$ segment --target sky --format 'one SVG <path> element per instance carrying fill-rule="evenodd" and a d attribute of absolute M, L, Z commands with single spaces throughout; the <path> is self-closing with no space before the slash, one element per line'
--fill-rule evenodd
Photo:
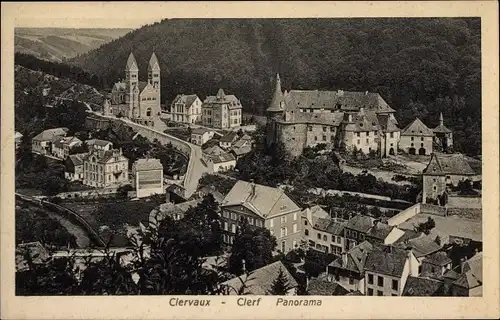
<path fill-rule="evenodd" d="M 74 18 L 70 19 L 64 18 L 32 19 L 21 19 L 16 20 L 16 27 L 37 28 L 130 28 L 135 29 L 145 25 L 160 21 L 163 18 L 135 18 L 119 19 L 97 18 Z"/>

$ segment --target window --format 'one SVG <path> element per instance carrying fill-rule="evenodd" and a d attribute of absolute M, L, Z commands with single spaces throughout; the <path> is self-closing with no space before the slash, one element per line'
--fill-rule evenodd
<path fill-rule="evenodd" d="M 398 296 L 398 294 L 394 294 L 393 292 L 392 296 Z"/>
<path fill-rule="evenodd" d="M 317 233 L 317 237 L 320 241 L 321 239 L 321 234 L 319 233 Z"/>
<path fill-rule="evenodd" d="M 352 285 L 354 284 L 354 279 L 350 277 L 349 280 L 349 284 Z"/>
<path fill-rule="evenodd" d="M 373 274 L 368 274 L 368 284 L 373 284 L 374 278 Z"/>
<path fill-rule="evenodd" d="M 325 235 L 323 235 L 323 241 L 327 242 L 325 241 L 327 241 L 327 236 Z"/>
<path fill-rule="evenodd" d="M 293 240 L 293 248 L 297 248 L 298 246 L 297 241 L 295 240 Z"/>
<path fill-rule="evenodd" d="M 366 145 L 370 144 L 369 143 L 369 139 L 366 139 Z"/>
<path fill-rule="evenodd" d="M 312 126 L 308 126 L 308 131 L 312 131 Z"/>
<path fill-rule="evenodd" d="M 317 141 L 317 136 L 314 136 L 314 140 Z"/>
<path fill-rule="evenodd" d="M 423 145 L 425 144 L 421 143 L 421 147 L 425 146 Z"/>
<path fill-rule="evenodd" d="M 293 225 L 293 231 L 295 234 L 298 230 L 297 225 L 295 222 Z"/>
<path fill-rule="evenodd" d="M 374 294 L 373 289 L 369 288 L 368 288 L 368 294 L 366 295 L 371 296 L 373 296 L 373 292 Z"/>
<path fill-rule="evenodd" d="M 236 233 L 236 226 L 237 225 L 233 224 L 232 223 L 231 228 L 232 233 Z"/>
<path fill-rule="evenodd" d="M 254 218 L 250 217 L 248 219 L 250 225 L 254 225 Z"/>
<path fill-rule="evenodd" d="M 296 221 L 297 219 L 297 212 L 294 212 L 293 215 L 293 220 Z"/>
<path fill-rule="evenodd" d="M 346 236 L 350 236 L 350 230 L 348 229 L 346 229 Z"/>
<path fill-rule="evenodd" d="M 304 220 L 304 225 L 307 226 L 308 225 L 308 221 L 306 220 Z"/>
<path fill-rule="evenodd" d="M 360 142 L 360 139 L 357 139 L 357 143 L 359 146 Z"/>
<path fill-rule="evenodd" d="M 357 132 L 357 137 L 360 137 L 360 132 Z"/>
<path fill-rule="evenodd" d="M 383 296 L 383 292 L 381 291 L 377 291 L 377 295 L 379 296 Z"/>
<path fill-rule="evenodd" d="M 421 137 L 421 141 L 424 141 L 424 137 Z"/>
<path fill-rule="evenodd" d="M 360 234 L 359 237 L 361 241 L 363 241 L 365 237 L 365 235 L 364 234 Z"/>
<path fill-rule="evenodd" d="M 228 223 L 226 222 L 224 222 L 224 230 L 227 231 L 228 231 Z"/>
<path fill-rule="evenodd" d="M 336 241 L 336 237 L 332 235 L 332 240 L 331 241 L 335 243 Z"/>
<path fill-rule="evenodd" d="M 306 236 L 309 236 L 309 230 L 308 229 L 304 229 L 306 230 L 304 231 Z"/>
<path fill-rule="evenodd" d="M 332 141 L 330 142 L 334 142 L 335 138 L 336 137 L 332 135 L 330 140 Z"/>
<path fill-rule="evenodd" d="M 270 222 L 270 226 L 271 228 L 274 227 L 273 219 L 271 217 Z"/>
<path fill-rule="evenodd" d="M 411 141 L 414 141 L 414 137 L 411 137 Z"/>
<path fill-rule="evenodd" d="M 394 138 L 394 134 L 392 131 L 390 134 L 390 138 Z"/>
<path fill-rule="evenodd" d="M 366 132 L 366 136 L 369 137 L 370 136 L 370 132 Z"/>
<path fill-rule="evenodd" d="M 392 280 L 392 289 L 394 290 L 398 290 L 398 280 Z"/>
<path fill-rule="evenodd" d="M 327 138 L 324 134 L 322 137 L 323 141 L 326 141 L 327 139 Z"/>
<path fill-rule="evenodd" d="M 327 127 L 324 126 L 323 128 L 323 132 L 326 132 L 327 131 Z"/>
<path fill-rule="evenodd" d="M 384 285 L 384 278 L 380 276 L 378 276 L 378 286 L 380 286 L 380 287 Z"/>
<path fill-rule="evenodd" d="M 341 241 L 341 237 L 339 236 L 337 236 L 336 239 L 337 239 L 337 243 L 339 243 L 340 245 Z"/>
<path fill-rule="evenodd" d="M 286 216 L 282 216 L 281 219 L 281 224 L 285 224 L 287 221 L 287 217 Z"/>
<path fill-rule="evenodd" d="M 281 237 L 283 237 L 287 236 L 287 229 L 286 227 L 282 227 L 281 230 Z"/>
<path fill-rule="evenodd" d="M 352 231 L 352 236 L 353 238 L 357 238 L 357 232 L 356 231 Z"/>

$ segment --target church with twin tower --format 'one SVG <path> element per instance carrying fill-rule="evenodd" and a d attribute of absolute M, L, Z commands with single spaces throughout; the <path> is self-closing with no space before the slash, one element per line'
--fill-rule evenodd
<path fill-rule="evenodd" d="M 149 60 L 148 69 L 148 77 L 147 81 L 139 81 L 139 68 L 133 53 L 130 53 L 125 68 L 125 80 L 117 82 L 113 86 L 110 98 L 105 100 L 104 107 L 104 114 L 128 118 L 135 122 L 149 126 L 155 126 L 155 122 L 159 120 L 161 112 L 161 103 L 160 68 L 158 60 L 154 52 Z"/>

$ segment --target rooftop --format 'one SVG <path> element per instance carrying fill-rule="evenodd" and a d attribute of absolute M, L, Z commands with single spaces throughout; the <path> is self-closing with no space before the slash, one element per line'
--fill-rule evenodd
<path fill-rule="evenodd" d="M 417 277 L 409 276 L 406 282 L 405 286 L 403 290 L 403 296 L 441 296 L 444 292 L 444 286 L 443 282 L 438 280 L 429 278 L 421 277 Z"/>
<path fill-rule="evenodd" d="M 263 295 L 268 295 L 272 289 L 272 285 L 274 281 L 278 276 L 281 269 L 288 281 L 291 288 L 299 287 L 296 281 L 286 268 L 281 261 L 277 261 L 249 273 L 229 280 L 222 283 L 221 285 L 229 287 L 229 294 L 234 295 L 240 294 Z"/>
<path fill-rule="evenodd" d="M 60 128 L 48 129 L 43 131 L 34 137 L 33 140 L 42 141 L 51 141 L 55 138 L 59 136 L 65 136 L 69 130 L 70 129 L 62 127 Z"/>
<path fill-rule="evenodd" d="M 427 256 L 423 261 L 424 261 L 433 265 L 440 266 L 445 266 L 450 263 L 452 262 L 452 261 L 445 252 L 441 251 L 439 251 Z"/>
<path fill-rule="evenodd" d="M 191 135 L 195 134 L 196 135 L 202 135 L 208 132 L 212 132 L 213 130 L 206 128 L 200 127 L 198 128 L 193 128 L 191 131 Z"/>
<path fill-rule="evenodd" d="M 341 285 L 335 282 L 331 282 L 325 281 L 318 279 L 311 279 L 308 284 L 307 292 L 311 295 L 334 296 L 342 296 L 346 295 L 350 292 Z"/>
<path fill-rule="evenodd" d="M 360 274 L 364 272 L 367 259 L 369 254 L 373 248 L 373 246 L 369 241 L 365 241 L 350 249 L 343 257 L 338 258 L 328 265 L 331 267 L 339 268 L 359 273 Z"/>
<path fill-rule="evenodd" d="M 224 199 L 222 204 L 224 207 L 237 206 L 241 205 L 258 215 L 264 218 L 266 218 L 292 211 L 299 211 L 300 209 L 282 190 L 262 185 L 254 184 L 239 179 Z"/>
<path fill-rule="evenodd" d="M 242 107 L 240 102 L 236 97 L 235 95 L 226 95 L 223 90 L 224 89 L 219 89 L 219 90 L 216 96 L 207 96 L 203 103 L 205 104 L 205 107 L 209 107 L 210 105 L 217 104 L 228 104 L 230 109 L 240 108 Z"/>
<path fill-rule="evenodd" d="M 370 253 L 368 255 L 365 265 L 365 270 L 373 272 L 396 277 L 400 277 L 402 275 L 403 271 L 407 258 L 408 253 L 404 250 L 396 247 L 390 246 L 374 246 Z"/>
<path fill-rule="evenodd" d="M 233 154 L 229 153 L 221 153 L 223 154 L 215 155 L 210 155 L 209 157 L 213 163 L 222 163 L 236 160 L 236 159 Z"/>
<path fill-rule="evenodd" d="M 110 144 L 112 145 L 112 142 L 104 140 L 98 139 L 90 139 L 85 141 L 89 146 L 93 145 L 101 147 L 105 147 Z"/>
<path fill-rule="evenodd" d="M 374 222 L 375 219 L 371 217 L 364 215 L 358 214 L 353 217 L 349 220 L 348 221 L 345 227 L 351 229 L 361 232 L 365 233 L 369 231 L 369 229 L 373 226 Z"/>
<path fill-rule="evenodd" d="M 482 274 L 483 270 L 483 256 L 482 252 L 478 253 L 468 260 L 464 262 L 463 270 L 462 273 L 454 283 L 455 285 L 470 289 L 480 286 L 482 286 L 483 278 Z"/>
<path fill-rule="evenodd" d="M 434 135 L 433 131 L 426 126 L 419 118 L 415 118 L 415 120 L 404 128 L 401 132 L 401 136 L 434 136 Z"/>
<path fill-rule="evenodd" d="M 163 165 L 162 165 L 160 160 L 159 159 L 151 158 L 142 158 L 144 159 L 139 159 L 133 164 L 133 168 L 137 171 L 158 170 L 163 170 Z"/>
<path fill-rule="evenodd" d="M 315 224 L 314 225 L 314 229 L 320 230 L 328 233 L 334 235 L 340 235 L 342 234 L 345 223 L 337 222 L 330 218 L 318 218 Z"/>
<path fill-rule="evenodd" d="M 198 97 L 196 94 L 186 95 L 182 94 L 178 94 L 171 103 L 174 104 L 180 103 L 185 105 L 189 107 L 190 106 L 195 102 Z"/>
<path fill-rule="evenodd" d="M 221 137 L 219 141 L 222 142 L 231 142 L 236 141 L 234 140 L 238 138 L 238 133 L 234 131 L 232 131 L 228 133 Z"/>
<path fill-rule="evenodd" d="M 473 175 L 476 174 L 462 154 L 453 154 L 433 153 L 429 162 L 427 166 L 422 173 L 425 175 Z"/>

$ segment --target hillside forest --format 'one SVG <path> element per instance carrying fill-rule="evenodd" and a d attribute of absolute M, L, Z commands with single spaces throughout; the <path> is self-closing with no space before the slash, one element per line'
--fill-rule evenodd
<path fill-rule="evenodd" d="M 229 94 L 236 94 L 242 102 L 245 113 L 263 115 L 271 97 L 275 73 L 280 72 L 283 90 L 302 89 L 366 91 L 377 92 L 396 110 L 399 125 L 402 129 L 417 116 L 430 127 L 438 125 L 439 113 L 443 113 L 445 125 L 454 131 L 455 150 L 474 156 L 481 155 L 481 24 L 478 18 L 375 18 L 368 19 L 170 19 L 140 28 L 85 54 L 80 55 L 67 61 L 99 79 L 95 84 L 109 90 L 114 82 L 124 77 L 124 68 L 128 55 L 133 51 L 139 66 L 141 79 L 146 79 L 147 64 L 153 50 L 158 57 L 162 71 L 162 96 L 167 104 L 179 93 L 197 93 L 202 100 L 208 95 L 214 95 L 221 86 Z"/>

